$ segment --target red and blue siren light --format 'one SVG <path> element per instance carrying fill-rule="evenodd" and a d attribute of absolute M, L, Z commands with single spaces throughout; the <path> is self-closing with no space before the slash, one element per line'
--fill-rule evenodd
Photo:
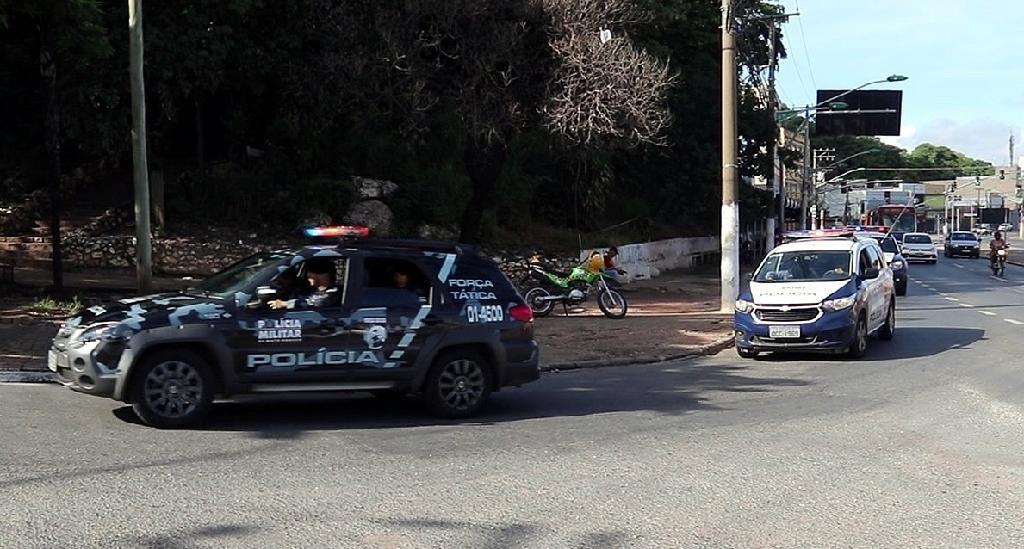
<path fill-rule="evenodd" d="M 833 228 L 829 229 L 805 230 L 791 231 L 784 234 L 784 238 L 791 240 L 815 238 L 824 238 L 847 237 L 852 236 L 854 231 L 849 228 Z"/>
<path fill-rule="evenodd" d="M 364 238 L 369 235 L 370 229 L 364 226 L 350 225 L 340 225 L 336 226 L 330 226 L 312 227 L 306 228 L 304 232 L 307 237 L 314 238 Z"/>

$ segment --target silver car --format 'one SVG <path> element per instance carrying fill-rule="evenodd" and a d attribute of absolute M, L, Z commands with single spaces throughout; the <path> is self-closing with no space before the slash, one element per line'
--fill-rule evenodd
<path fill-rule="evenodd" d="M 912 262 L 916 261 L 934 264 L 937 262 L 937 254 L 936 247 L 930 236 L 926 233 L 907 233 L 903 235 L 902 254 L 908 262 Z"/>

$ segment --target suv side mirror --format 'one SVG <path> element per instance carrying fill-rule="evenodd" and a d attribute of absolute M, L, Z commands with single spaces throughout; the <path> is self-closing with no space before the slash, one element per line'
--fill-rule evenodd
<path fill-rule="evenodd" d="M 879 276 L 880 272 L 878 268 L 871 267 L 865 270 L 861 277 L 864 280 L 869 280 L 877 278 Z"/>
<path fill-rule="evenodd" d="M 275 297 L 277 293 L 275 289 L 269 286 L 259 286 L 257 289 L 255 298 L 250 300 L 246 305 L 249 309 L 256 309 L 264 307 L 267 303 Z"/>

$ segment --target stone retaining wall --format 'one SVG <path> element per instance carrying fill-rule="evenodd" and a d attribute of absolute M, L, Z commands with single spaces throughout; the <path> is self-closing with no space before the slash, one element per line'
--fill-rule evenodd
<path fill-rule="evenodd" d="M 198 241 L 186 238 L 153 239 L 153 255 L 154 271 L 160 274 L 179 275 L 208 275 L 254 252 L 280 246 L 284 243 L 257 243 L 253 241 Z M 106 236 L 100 237 L 72 236 L 63 242 L 64 261 L 72 268 L 128 268 L 135 266 L 135 238 L 130 236 Z"/>
<path fill-rule="evenodd" d="M 236 241 L 213 240 L 203 241 L 187 238 L 154 238 L 153 243 L 153 259 L 155 273 L 171 275 L 209 275 L 240 259 L 257 251 L 289 246 L 287 242 L 270 242 L 247 239 Z M 63 241 L 64 260 L 70 268 L 129 268 L 135 266 L 135 238 L 130 236 L 107 236 L 93 237 L 82 235 L 73 235 Z M 517 283 L 524 278 L 528 271 L 526 261 L 530 255 L 509 251 L 486 254 L 496 262 L 512 281 Z M 544 262 L 558 269 L 569 270 L 579 262 L 571 257 L 544 256 Z"/>

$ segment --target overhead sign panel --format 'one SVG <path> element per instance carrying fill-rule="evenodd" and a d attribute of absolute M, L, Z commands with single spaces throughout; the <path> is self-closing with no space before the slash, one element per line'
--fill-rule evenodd
<path fill-rule="evenodd" d="M 836 101 L 846 104 L 844 109 L 818 110 L 815 125 L 815 133 L 820 136 L 850 135 L 857 136 L 900 136 L 901 118 L 902 90 L 858 90 L 845 95 Z M 817 90 L 817 103 L 822 103 L 845 92 L 847 90 Z"/>

